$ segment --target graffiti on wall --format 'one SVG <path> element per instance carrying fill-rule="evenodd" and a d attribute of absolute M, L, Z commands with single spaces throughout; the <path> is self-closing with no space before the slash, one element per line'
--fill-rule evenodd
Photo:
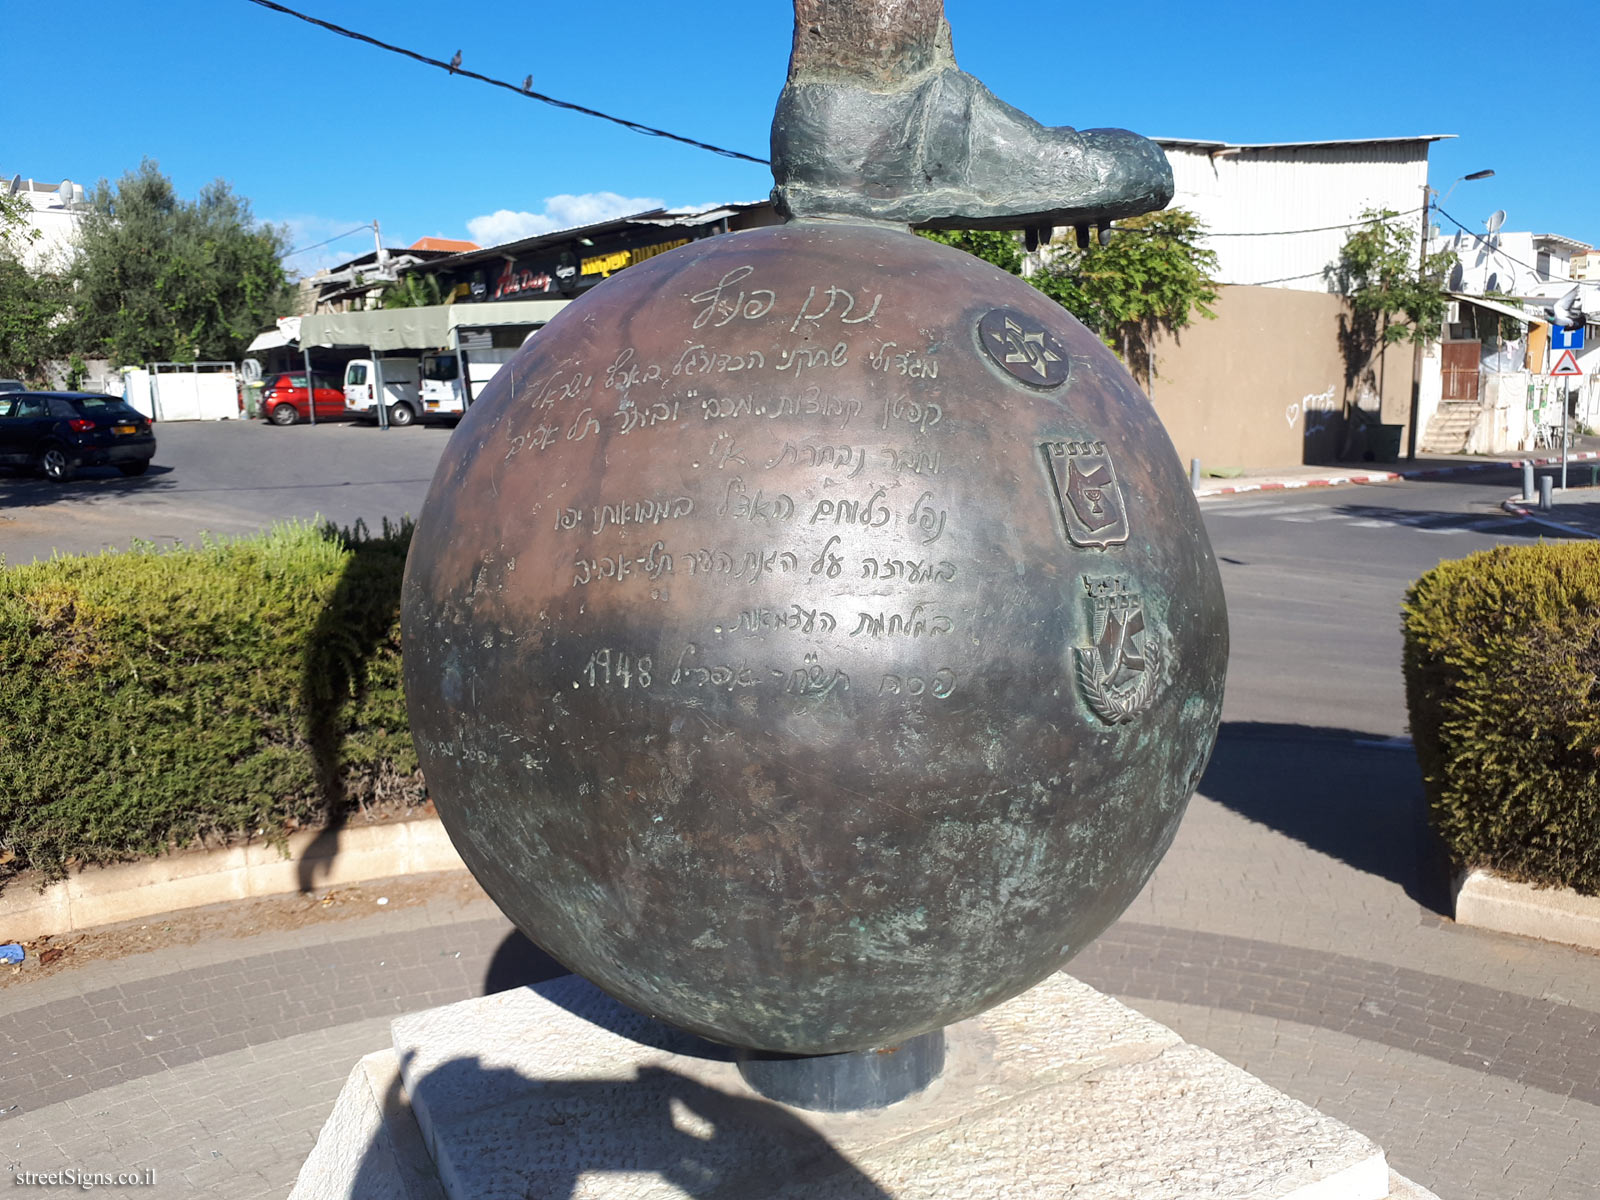
<path fill-rule="evenodd" d="M 1336 389 L 1331 385 L 1325 392 L 1308 394 L 1286 406 L 1285 419 L 1292 430 L 1304 420 L 1304 436 L 1308 438 L 1315 436 L 1333 424 L 1339 407 L 1334 398 Z"/>

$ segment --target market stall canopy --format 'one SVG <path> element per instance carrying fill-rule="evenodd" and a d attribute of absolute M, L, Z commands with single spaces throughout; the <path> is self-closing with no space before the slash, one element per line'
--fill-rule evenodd
<path fill-rule="evenodd" d="M 452 331 L 461 328 L 485 328 L 502 325 L 542 325 L 568 304 L 567 300 L 529 300 L 474 304 L 456 304 L 307 315 L 301 318 L 299 343 L 302 347 L 325 346 L 357 346 L 380 351 L 437 349 L 452 344 Z"/>

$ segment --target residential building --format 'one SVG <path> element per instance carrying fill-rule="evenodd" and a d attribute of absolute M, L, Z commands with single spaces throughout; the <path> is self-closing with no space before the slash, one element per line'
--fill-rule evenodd
<path fill-rule="evenodd" d="M 1458 260 L 1448 279 L 1453 305 L 1442 334 L 1440 403 L 1424 437 L 1424 448 L 1441 452 L 1498 451 L 1547 447 L 1557 441 L 1565 407 L 1567 424 L 1600 425 L 1600 282 L 1581 277 L 1594 253 L 1588 244 L 1557 234 L 1499 230 L 1483 234 L 1462 230 L 1434 241 L 1430 248 L 1451 251 Z M 1555 322 L 1537 320 L 1538 314 L 1563 302 L 1589 318 L 1584 348 L 1573 348 L 1572 363 L 1582 374 L 1552 376 L 1561 356 L 1550 352 Z M 1579 302 L 1569 303 L 1576 288 Z"/>
<path fill-rule="evenodd" d="M 15 180 L 15 194 L 28 205 L 27 223 L 30 230 L 39 236 L 25 240 L 20 256 L 23 267 L 31 272 L 64 270 L 75 253 L 76 230 L 89 206 L 85 189 L 69 180 L 48 182 L 19 178 Z M 8 186 L 0 178 L 0 189 Z"/>

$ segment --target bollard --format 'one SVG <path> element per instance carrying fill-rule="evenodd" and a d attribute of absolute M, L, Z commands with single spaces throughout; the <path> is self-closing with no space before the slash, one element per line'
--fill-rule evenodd
<path fill-rule="evenodd" d="M 1523 461 L 1522 465 L 1523 485 L 1521 498 L 1525 501 L 1531 501 L 1535 496 L 1534 483 L 1534 467 L 1532 461 Z"/>
<path fill-rule="evenodd" d="M 1549 475 L 1544 475 L 1539 478 L 1539 493 L 1538 506 L 1541 511 L 1550 511 L 1552 507 L 1552 495 L 1553 477 Z"/>
<path fill-rule="evenodd" d="M 1590 475 L 1590 479 L 1589 486 L 1592 488 L 1600 486 L 1600 464 L 1595 463 L 1591 463 L 1589 467 Z"/>
<path fill-rule="evenodd" d="M 1202 474 L 1201 463 L 1198 458 L 1192 458 L 1190 465 L 1190 473 L 1191 489 L 1197 491 L 1201 483 Z"/>

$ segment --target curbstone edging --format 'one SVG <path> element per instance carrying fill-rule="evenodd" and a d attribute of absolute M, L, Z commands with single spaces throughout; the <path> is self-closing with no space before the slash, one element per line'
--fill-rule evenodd
<path fill-rule="evenodd" d="M 1600 897 L 1585 896 L 1566 888 L 1540 888 L 1507 880 L 1481 868 L 1468 871 L 1453 882 L 1455 919 L 1458 924 L 1586 948 L 1600 950 Z"/>
<path fill-rule="evenodd" d="M 1498 468 L 1520 469 L 1525 463 L 1536 467 L 1558 465 L 1564 461 L 1559 456 L 1533 459 L 1494 460 L 1406 471 L 1365 472 L 1299 480 L 1265 480 L 1261 482 L 1211 487 L 1204 485 L 1194 493 L 1201 498 L 1264 491 L 1358 484 L 1375 484 L 1403 480 L 1426 479 Z M 1567 463 L 1600 459 L 1600 451 L 1570 452 L 1566 459 Z"/>
<path fill-rule="evenodd" d="M 227 901 L 300 892 L 303 871 L 316 888 L 396 876 L 465 868 L 437 816 L 388 823 L 299 832 L 288 837 L 287 853 L 260 841 L 208 851 L 181 852 L 142 862 L 81 868 L 40 892 L 18 880 L 0 894 L 0 941 L 27 941 L 151 915 Z"/>

